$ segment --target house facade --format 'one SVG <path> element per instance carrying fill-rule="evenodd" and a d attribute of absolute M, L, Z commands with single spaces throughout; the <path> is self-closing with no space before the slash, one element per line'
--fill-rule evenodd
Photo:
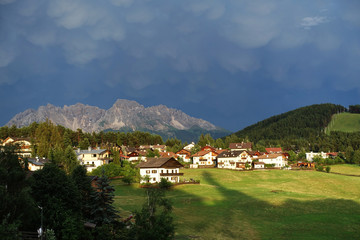
<path fill-rule="evenodd" d="M 105 164 L 108 164 L 111 159 L 110 156 L 110 151 L 103 149 L 98 148 L 96 149 L 91 149 L 89 146 L 88 150 L 81 150 L 79 148 L 76 152 L 78 160 L 79 160 L 81 165 L 85 165 L 86 168 L 88 172 L 89 172 L 96 168 Z"/>
<path fill-rule="evenodd" d="M 50 162 L 50 160 L 48 159 L 36 157 L 37 158 L 28 158 L 28 170 L 30 171 L 34 171 L 41 170 L 44 166 L 45 164 Z"/>
<path fill-rule="evenodd" d="M 262 162 L 265 164 L 271 164 L 276 168 L 280 168 L 284 167 L 289 164 L 288 163 L 287 159 L 284 154 L 266 154 L 258 157 L 258 162 Z"/>
<path fill-rule="evenodd" d="M 327 153 L 323 152 L 308 152 L 310 153 L 305 153 L 306 155 L 306 160 L 310 162 L 314 161 L 313 160 L 313 158 L 318 157 L 322 158 L 324 159 L 328 157 Z"/>
<path fill-rule="evenodd" d="M 3 146 L 17 145 L 18 147 L 16 150 L 17 155 L 21 156 L 23 158 L 30 158 L 31 156 L 32 150 L 31 143 L 29 138 L 23 138 L 7 137 L 2 143 Z"/>
<path fill-rule="evenodd" d="M 189 150 L 183 149 L 175 153 L 182 159 L 182 161 L 186 162 L 190 162 L 191 160 L 191 152 Z"/>
<path fill-rule="evenodd" d="M 165 158 L 148 158 L 146 162 L 142 162 L 136 166 L 140 169 L 140 174 L 141 178 L 140 183 L 157 183 L 161 181 L 161 178 L 164 178 L 173 183 L 179 182 L 180 178 L 184 173 L 180 173 L 180 169 L 184 166 L 175 159 L 176 158 L 170 157 Z"/>
<path fill-rule="evenodd" d="M 217 167 L 220 168 L 234 169 L 243 170 L 247 168 L 251 168 L 252 159 L 250 154 L 246 151 L 227 151 L 220 153 L 217 157 Z"/>
<path fill-rule="evenodd" d="M 218 155 L 215 151 L 203 150 L 200 151 L 192 155 L 193 160 L 193 164 L 195 164 L 201 166 L 215 166 L 216 164 L 216 159 Z"/>

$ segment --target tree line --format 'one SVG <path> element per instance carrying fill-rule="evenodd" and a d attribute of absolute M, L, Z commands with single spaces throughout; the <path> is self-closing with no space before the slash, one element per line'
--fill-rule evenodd
<path fill-rule="evenodd" d="M 86 175 L 86 169 L 78 164 L 69 174 L 53 163 L 47 164 L 40 170 L 30 173 L 12 149 L 7 148 L 0 151 L 0 233 L 1 239 L 20 239 L 22 231 L 35 231 L 41 227 L 47 239 L 81 239 L 87 240 L 106 239 L 172 239 L 175 231 L 172 215 L 172 204 L 165 196 L 164 189 L 146 189 L 144 203 L 141 210 L 134 210 L 133 223 L 127 215 L 121 217 L 113 205 L 115 189 L 111 184 L 107 176 L 103 174 L 93 179 Z"/>

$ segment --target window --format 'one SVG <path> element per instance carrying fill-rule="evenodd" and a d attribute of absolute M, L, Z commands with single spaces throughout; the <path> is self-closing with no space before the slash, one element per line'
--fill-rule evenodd
<path fill-rule="evenodd" d="M 153 181 L 156 181 L 156 178 L 153 178 Z"/>
<path fill-rule="evenodd" d="M 91 156 L 95 158 L 96 156 L 96 154 L 91 154 L 93 155 Z"/>
<path fill-rule="evenodd" d="M 163 173 L 163 170 L 161 170 L 161 173 Z"/>
<path fill-rule="evenodd" d="M 146 173 L 149 174 L 150 174 L 150 170 L 146 170 Z"/>
<path fill-rule="evenodd" d="M 152 170 L 152 173 L 157 173 L 157 170 Z"/>

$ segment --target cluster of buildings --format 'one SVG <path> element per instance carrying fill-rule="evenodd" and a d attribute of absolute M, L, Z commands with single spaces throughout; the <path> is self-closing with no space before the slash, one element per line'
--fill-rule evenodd
<path fill-rule="evenodd" d="M 248 142 L 242 142 L 240 143 L 230 143 L 228 149 L 219 149 L 209 146 L 205 146 L 195 153 L 190 152 L 195 145 L 193 142 L 176 153 L 166 151 L 166 145 L 143 145 L 136 148 L 124 146 L 117 148 L 121 160 L 138 163 L 137 167 L 139 168 L 142 178 L 141 182 L 147 182 L 151 183 L 158 182 L 164 177 L 171 182 L 179 182 L 180 176 L 184 175 L 178 171 L 184 166 L 180 162 L 188 163 L 191 168 L 217 168 L 238 170 L 253 169 L 263 169 L 268 167 L 277 168 L 284 168 L 288 166 L 288 161 L 289 153 L 283 152 L 282 148 L 265 148 L 266 152 L 252 151 L 252 143 Z M 84 165 L 89 172 L 98 167 L 107 164 L 112 161 L 111 151 L 99 148 L 94 149 L 90 147 L 85 150 L 76 149 L 75 151 L 80 164 Z M 4 146 L 9 145 L 17 145 L 17 154 L 23 159 L 28 158 L 28 170 L 35 171 L 41 169 L 45 163 L 50 161 L 44 158 L 31 158 L 32 149 L 30 139 L 24 138 L 14 138 L 8 137 L 0 143 Z M 306 154 L 306 158 L 307 162 L 299 163 L 301 167 L 313 167 L 313 158 L 318 157 L 325 158 L 337 156 L 337 153 L 317 153 L 311 152 Z M 161 156 L 153 158 L 146 157 L 149 152 L 156 152 Z"/>

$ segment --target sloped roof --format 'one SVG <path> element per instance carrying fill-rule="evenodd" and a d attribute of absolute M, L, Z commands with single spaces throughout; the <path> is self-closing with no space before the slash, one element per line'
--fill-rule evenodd
<path fill-rule="evenodd" d="M 108 150 L 106 149 L 93 149 L 89 150 L 84 150 L 76 151 L 77 156 L 78 155 L 85 154 L 100 154 Z"/>
<path fill-rule="evenodd" d="M 198 157 L 203 156 L 211 152 L 216 153 L 214 154 L 218 154 L 214 151 L 202 150 L 192 155 L 192 157 Z"/>
<path fill-rule="evenodd" d="M 50 162 L 50 160 L 49 159 L 37 158 L 28 158 L 28 162 L 33 164 L 37 166 L 42 166 L 46 163 Z"/>
<path fill-rule="evenodd" d="M 266 152 L 269 153 L 278 153 L 282 152 L 282 148 L 281 147 L 279 148 L 265 148 Z"/>
<path fill-rule="evenodd" d="M 243 142 L 239 143 L 230 143 L 229 146 L 230 149 L 251 149 L 252 147 L 252 143 L 250 142 Z"/>
<path fill-rule="evenodd" d="M 172 157 L 167 157 L 165 158 L 148 158 L 146 162 L 142 162 L 137 165 L 136 167 L 141 168 L 152 168 L 171 167 L 183 167 L 183 165 L 174 158 Z"/>

